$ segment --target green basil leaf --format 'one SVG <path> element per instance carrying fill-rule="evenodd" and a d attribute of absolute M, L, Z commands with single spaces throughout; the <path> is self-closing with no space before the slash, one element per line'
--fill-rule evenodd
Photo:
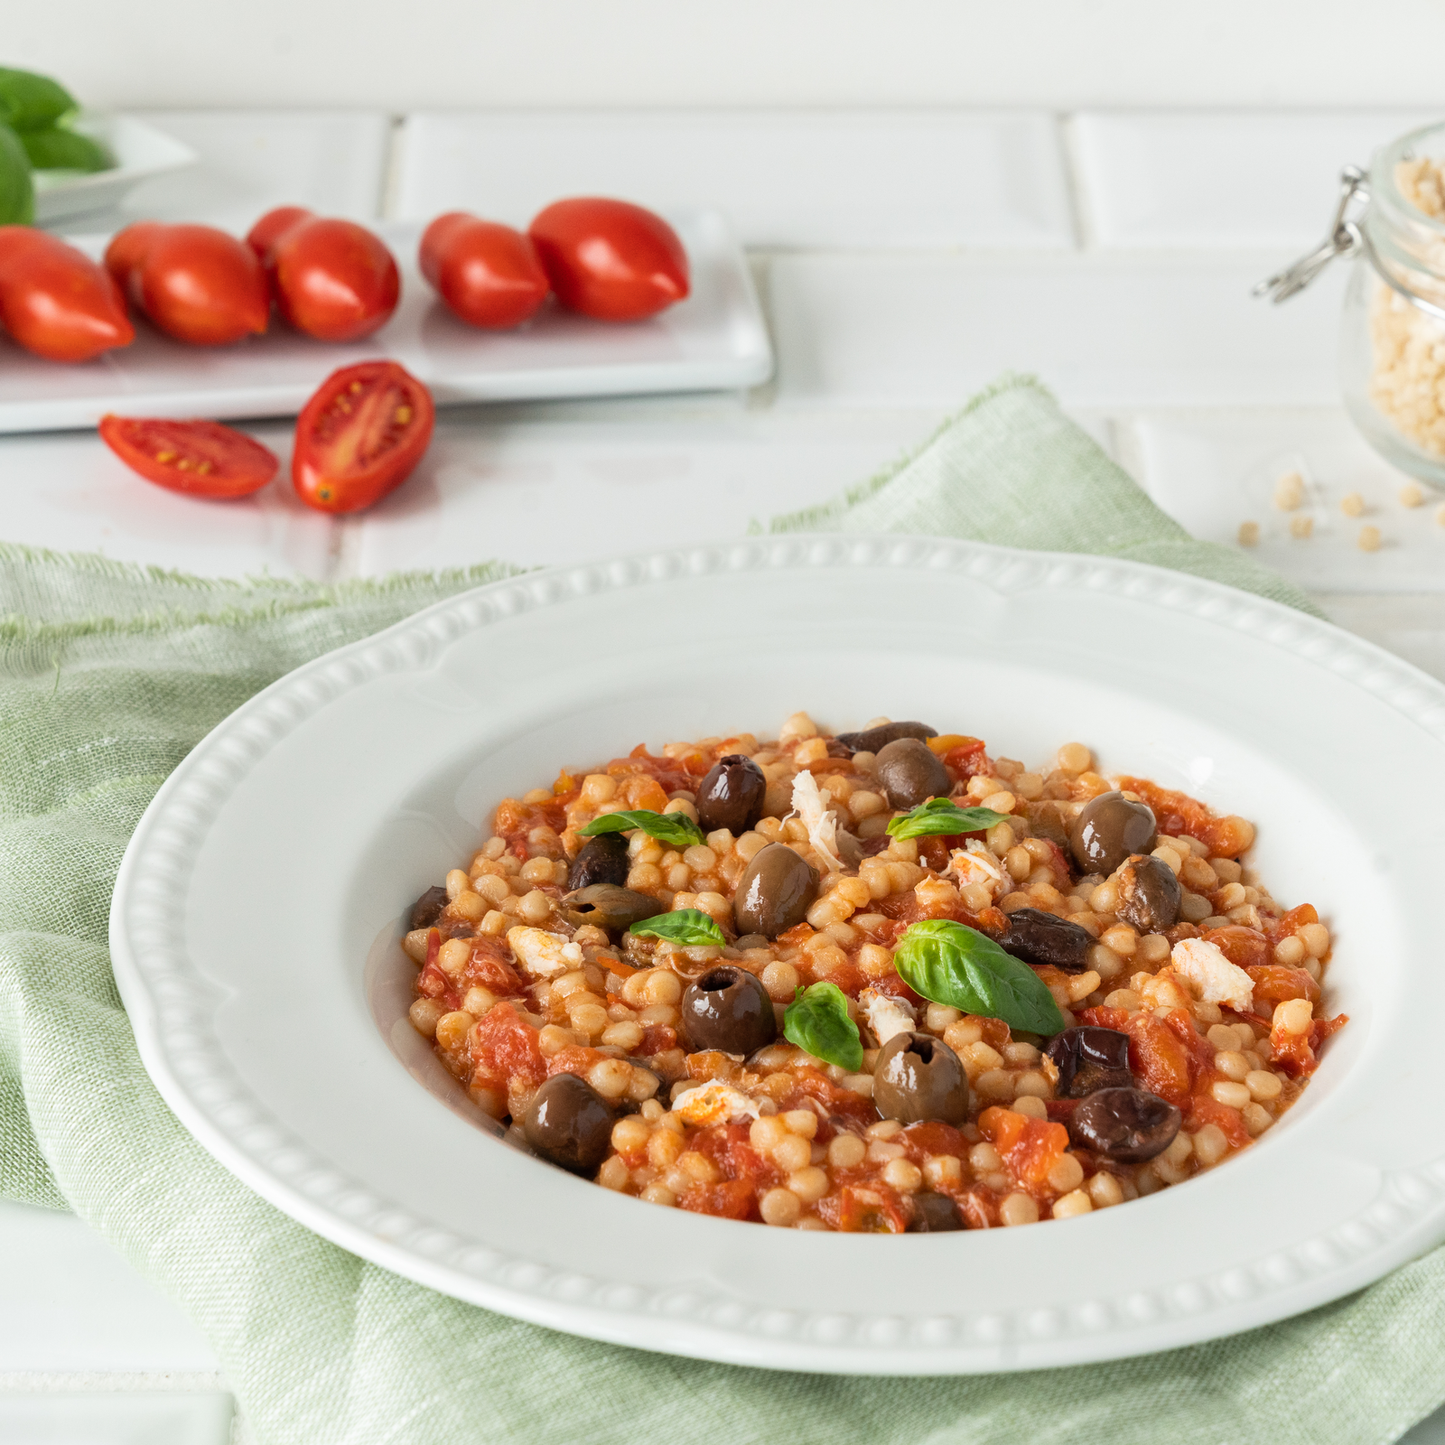
<path fill-rule="evenodd" d="M 0 123 L 0 224 L 32 224 L 34 217 L 34 192 L 30 165 L 21 141 L 14 131 Z"/>
<path fill-rule="evenodd" d="M 654 916 L 633 924 L 628 932 L 641 936 L 652 936 L 684 946 L 725 946 L 726 939 L 719 925 L 710 915 L 698 909 L 682 909 Z"/>
<path fill-rule="evenodd" d="M 955 835 L 987 829 L 1007 819 L 1008 815 L 983 807 L 959 808 L 948 799 L 934 798 L 914 809 L 910 813 L 893 818 L 887 825 L 887 832 L 892 836 L 904 839 L 928 835 Z"/>
<path fill-rule="evenodd" d="M 65 88 L 49 77 L 18 69 L 0 68 L 0 120 L 17 130 L 41 129 L 53 125 L 64 116 L 77 109 L 77 103 Z"/>
<path fill-rule="evenodd" d="M 856 1022 L 849 1017 L 846 997 L 836 985 L 829 982 L 817 982 L 805 989 L 798 989 L 793 1002 L 786 1007 L 783 1032 L 786 1039 L 815 1057 L 853 1072 L 862 1069 L 864 1052 Z"/>
<path fill-rule="evenodd" d="M 924 998 L 971 1013 L 999 1018 L 1013 1028 L 1049 1036 L 1064 1029 L 1064 1020 L 1047 987 L 1029 965 L 1005 952 L 998 944 L 979 931 L 947 919 L 934 919 L 912 924 L 900 938 L 894 953 L 894 967 L 906 983 Z"/>
<path fill-rule="evenodd" d="M 104 147 L 88 136 L 61 126 L 42 129 L 20 132 L 20 138 L 32 167 L 37 170 L 64 170 L 94 172 L 111 168 L 115 163 Z"/>
<path fill-rule="evenodd" d="M 662 814 L 647 810 L 616 811 L 601 815 L 578 831 L 579 835 L 589 837 L 602 834 L 640 829 L 650 836 L 679 848 L 703 844 L 704 836 L 699 826 L 683 813 Z"/>

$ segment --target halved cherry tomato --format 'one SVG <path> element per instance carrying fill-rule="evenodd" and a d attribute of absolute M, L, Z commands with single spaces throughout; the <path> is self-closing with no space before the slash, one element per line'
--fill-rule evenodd
<path fill-rule="evenodd" d="M 48 360 L 71 363 L 89 360 L 109 349 L 129 345 L 135 334 L 116 286 L 102 267 L 58 238 L 27 226 L 0 226 L 0 322 L 18 344 Z"/>
<path fill-rule="evenodd" d="M 546 299 L 550 286 L 531 239 L 515 229 L 458 211 L 440 216 L 429 225 L 420 240 L 419 263 L 424 278 L 436 288 L 449 308 L 463 321 L 481 328 L 509 328 L 531 318 Z"/>
<path fill-rule="evenodd" d="M 664 219 L 643 208 L 626 202 L 601 198 L 574 198 L 553 203 L 536 216 L 528 230 L 559 301 L 569 308 L 602 320 L 634 320 L 655 314 L 689 295 L 689 262 L 680 239 Z"/>
<path fill-rule="evenodd" d="M 400 277 L 394 258 L 381 240 L 363 227 L 347 220 L 307 217 L 281 230 L 270 246 L 266 270 L 280 313 L 294 328 L 320 340 L 354 341 L 374 332 L 391 317 L 400 296 Z"/>
<path fill-rule="evenodd" d="M 264 267 L 269 266 L 274 245 L 285 232 L 301 221 L 310 218 L 315 214 L 306 208 L 297 206 L 282 206 L 269 211 L 258 220 L 247 234 L 246 240 Z"/>
<path fill-rule="evenodd" d="M 270 303 L 261 266 L 248 245 L 211 226 L 141 222 L 118 233 L 106 251 L 106 266 L 156 327 L 177 339 L 194 345 L 224 345 L 266 330 Z"/>
<path fill-rule="evenodd" d="M 293 483 L 302 501 L 318 510 L 346 514 L 371 506 L 405 480 L 419 462 L 431 439 L 435 414 L 432 398 L 426 387 L 393 361 L 374 361 L 343 368 L 329 376 L 298 416 L 292 463 Z"/>
<path fill-rule="evenodd" d="M 213 421 L 127 418 L 107 413 L 98 425 L 101 438 L 129 468 L 148 480 L 175 492 L 214 498 L 233 498 L 252 494 L 268 484 L 278 471 L 279 460 L 271 451 L 246 435 Z"/>

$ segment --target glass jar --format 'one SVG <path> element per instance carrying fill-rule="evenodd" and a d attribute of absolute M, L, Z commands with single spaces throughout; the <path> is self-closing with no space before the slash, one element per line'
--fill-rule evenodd
<path fill-rule="evenodd" d="M 1445 122 L 1404 135 L 1378 152 L 1367 176 L 1351 166 L 1342 173 L 1342 191 L 1331 235 L 1318 249 L 1261 286 L 1281 301 L 1301 289 L 1336 255 L 1355 258 L 1343 308 L 1339 361 L 1343 399 L 1350 416 L 1375 450 L 1406 474 L 1445 488 Z"/>

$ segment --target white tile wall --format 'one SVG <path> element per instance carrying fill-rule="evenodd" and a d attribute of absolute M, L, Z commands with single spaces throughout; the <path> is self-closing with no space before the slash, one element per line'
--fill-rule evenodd
<path fill-rule="evenodd" d="M 765 247 L 905 247 L 992 246 L 1033 249 L 1070 247 L 1074 238 L 1056 119 L 1046 112 L 987 113 L 971 111 L 719 112 L 675 111 L 560 113 L 423 113 L 408 117 L 400 135 L 394 207 L 398 217 L 426 220 L 447 209 L 464 208 L 520 226 L 552 199 L 575 194 L 617 195 L 659 208 L 703 205 L 723 208 L 746 244 Z"/>
<path fill-rule="evenodd" d="M 1293 112 L 1082 112 L 1068 121 L 1086 228 L 1095 244 L 1131 248 L 1306 247 L 1323 238 L 1337 197 L 1339 172 L 1347 162 L 1367 167 L 1377 147 L 1440 116 L 1425 110 Z"/>
<path fill-rule="evenodd" d="M 304 204 L 325 213 L 365 220 L 380 215 L 391 126 L 391 118 L 381 111 L 319 112 L 156 111 L 139 113 L 143 119 L 175 136 L 200 154 L 199 166 L 141 183 L 116 210 L 75 219 L 65 227 L 72 233 L 109 231 L 141 218 L 200 221 L 243 232 L 269 208 L 284 204 Z"/>
<path fill-rule="evenodd" d="M 774 258 L 768 276 L 780 399 L 830 405 L 955 406 L 1006 368 L 1037 372 L 1069 406 L 1105 409 L 1195 405 L 1329 405 L 1338 397 L 1333 358 L 1343 272 L 1328 277 L 1283 308 L 1250 297 L 1250 288 L 1270 262 L 1258 252 L 1190 257 L 1112 255 L 980 257 L 817 254 Z"/>

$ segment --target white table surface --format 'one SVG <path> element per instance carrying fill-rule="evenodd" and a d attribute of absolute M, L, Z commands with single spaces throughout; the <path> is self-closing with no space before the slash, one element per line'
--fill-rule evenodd
<path fill-rule="evenodd" d="M 75 224 L 102 230 L 148 214 L 243 227 L 268 206 L 292 201 L 351 216 L 421 218 L 461 206 L 520 223 L 544 200 L 573 191 L 615 192 L 661 206 L 708 202 L 727 209 L 751 250 L 779 361 L 774 381 L 747 393 L 445 410 L 424 466 L 405 487 L 365 516 L 335 520 L 301 508 L 281 481 L 255 498 L 222 506 L 171 495 L 130 476 L 89 432 L 0 438 L 0 539 L 224 576 L 270 573 L 330 580 L 502 558 L 537 564 L 745 531 L 751 522 L 829 498 L 914 446 L 974 390 L 1007 368 L 1034 371 L 1163 507 L 1198 535 L 1230 543 L 1246 518 L 1262 524 L 1259 559 L 1300 581 L 1339 622 L 1445 678 L 1445 532 L 1434 499 L 1412 511 L 1397 500 L 1403 479 L 1365 448 L 1341 411 L 1333 369 L 1342 275 L 1278 310 L 1249 297 L 1249 285 L 1323 232 L 1339 168 L 1426 117 L 1407 112 L 1225 113 L 868 112 L 423 114 L 148 112 L 203 155 L 199 170 L 149 183 L 116 212 Z M 0 1202 L 0 1441 L 215 1445 L 244 1435 L 211 1349 L 177 1310 L 75 1218 Z M 1316 537 L 1291 540 L 1270 503 L 1275 478 L 1296 468 L 1314 488 Z M 266 421 L 247 428 L 285 457 L 288 425 Z M 1411 1432 L 1413 1445 L 1445 1443 L 1445 1413 Z M 1379 526 L 1385 546 L 1369 555 L 1354 545 L 1363 521 Z M 1337 502 L 1355 490 L 1370 504 L 1361 523 L 1342 517 Z"/>

